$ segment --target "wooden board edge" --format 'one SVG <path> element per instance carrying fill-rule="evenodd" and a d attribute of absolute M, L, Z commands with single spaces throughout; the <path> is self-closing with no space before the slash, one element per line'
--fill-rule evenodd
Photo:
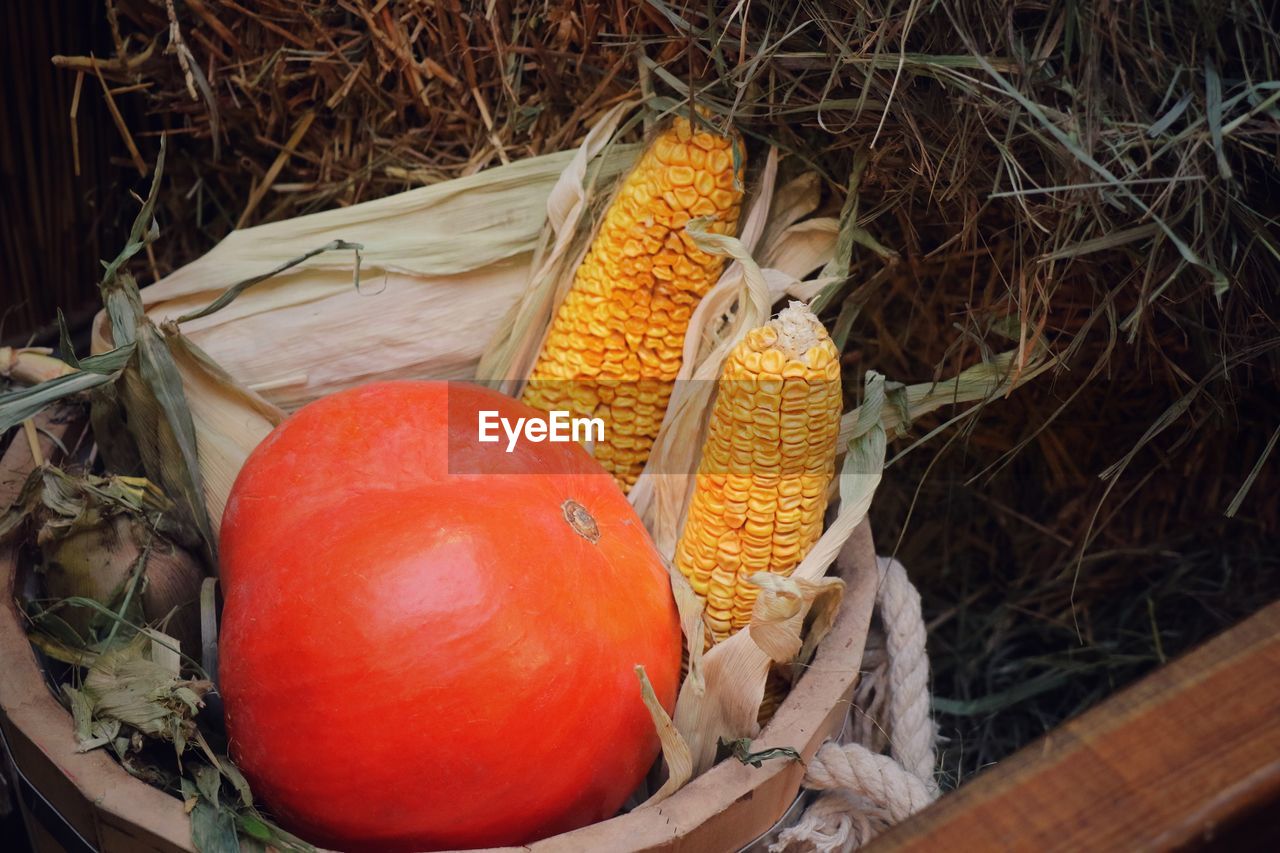
<path fill-rule="evenodd" d="M 1280 601 L 1275 603 L 1056 729 L 875 840 L 871 850 L 981 850 L 1168 849 L 1208 845 L 1241 822 L 1248 825 L 1261 815 L 1269 815 L 1271 832 L 1280 832 L 1275 816 L 1280 805 Z"/>

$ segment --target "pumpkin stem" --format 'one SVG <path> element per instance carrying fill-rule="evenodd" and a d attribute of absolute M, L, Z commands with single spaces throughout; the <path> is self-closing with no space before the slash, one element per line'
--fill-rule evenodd
<path fill-rule="evenodd" d="M 600 535 L 598 525 L 593 517 L 584 506 L 569 498 L 561 506 L 565 519 L 576 532 L 592 544 L 598 542 Z"/>

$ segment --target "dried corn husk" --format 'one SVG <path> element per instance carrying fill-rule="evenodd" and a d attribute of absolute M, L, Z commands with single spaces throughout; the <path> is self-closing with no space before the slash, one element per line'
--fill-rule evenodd
<path fill-rule="evenodd" d="M 693 774 L 693 759 L 688 746 L 657 697 L 643 667 L 637 665 L 635 669 L 640 682 L 642 699 L 652 718 L 659 735 L 667 777 L 659 789 L 646 799 L 643 805 L 655 804 L 667 798 L 689 781 Z"/>
<path fill-rule="evenodd" d="M 713 647 L 706 655 L 703 664 L 707 687 L 702 694 L 682 687 L 673 721 L 693 759 L 694 776 L 706 771 L 714 763 L 719 742 L 753 738 L 759 733 L 759 712 L 770 666 L 795 661 L 806 642 L 819 643 L 833 622 L 845 587 L 841 579 L 826 576 L 813 580 L 762 573 L 751 578 L 761 586 L 749 630 L 741 631 Z M 812 611 L 813 626 L 804 638 L 800 632 Z"/>
<path fill-rule="evenodd" d="M 61 690 L 69 701 L 81 753 L 108 744 L 123 759 L 131 747 L 129 738 L 121 738 L 123 727 L 173 742 L 180 756 L 189 741 L 199 737 L 193 718 L 203 705 L 203 698 L 214 686 L 207 680 L 183 680 L 164 663 L 151 659 L 154 635 L 140 632 L 129 642 L 100 654 L 90 667 L 80 690 L 64 684 Z"/>
<path fill-rule="evenodd" d="M 129 274 L 107 275 L 102 287 L 107 311 L 112 320 L 113 342 L 117 350 L 131 350 L 131 355 L 115 381 L 95 389 L 92 398 L 91 421 L 96 442 L 111 471 L 143 471 L 173 502 L 173 514 L 200 534 L 209 563 L 216 564 L 216 541 L 207 515 L 191 410 L 177 371 L 160 331 L 142 312 L 137 287 Z"/>
<path fill-rule="evenodd" d="M 201 309 L 225 289 L 335 239 L 361 243 L 361 287 L 352 288 L 355 258 L 345 253 L 321 254 L 255 287 L 218 312 L 180 324 L 183 333 L 235 379 L 281 408 L 293 409 L 317 397 L 376 378 L 472 378 L 477 361 L 505 311 L 520 297 L 531 271 L 535 246 L 546 222 L 548 197 L 575 153 L 570 151 L 524 160 L 469 176 L 354 206 L 233 232 L 209 253 L 141 291 L 147 314 L 157 325 Z M 637 146 L 615 145 L 592 159 L 585 177 L 608 181 L 629 167 L 637 153 Z M 94 329 L 94 353 L 110 348 L 108 319 L 99 314 Z"/>
<path fill-rule="evenodd" d="M 247 456 L 271 430 L 285 419 L 286 413 L 242 386 L 182 334 L 170 327 L 164 330 L 166 344 L 180 375 L 195 429 L 198 459 L 203 483 L 205 502 L 214 535 L 218 534 L 223 513 L 232 485 Z"/>
<path fill-rule="evenodd" d="M 1046 355 L 1042 342 L 1033 339 L 1026 348 L 998 353 L 988 361 L 969 367 L 951 379 L 908 385 L 893 383 L 886 392 L 889 405 L 883 409 L 882 424 L 891 439 L 905 435 L 915 419 L 950 405 L 994 400 L 1006 396 L 1017 388 L 1054 367 L 1059 361 L 1059 357 Z M 842 416 L 840 440 L 843 445 L 857 432 L 859 410 L 853 410 Z M 961 419 L 975 414 L 976 409 L 967 409 L 910 445 L 914 448 Z"/>

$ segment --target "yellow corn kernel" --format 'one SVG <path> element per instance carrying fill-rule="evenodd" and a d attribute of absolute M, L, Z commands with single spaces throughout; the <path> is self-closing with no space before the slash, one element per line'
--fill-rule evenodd
<path fill-rule="evenodd" d="M 760 570 L 789 575 L 821 536 L 828 489 L 833 479 L 842 404 L 838 352 L 818 319 L 802 303 L 794 303 L 771 322 L 748 333 L 725 361 L 687 517 L 676 551 L 676 565 L 705 600 L 704 623 L 711 643 L 721 641 L 749 623 L 758 588 L 746 579 Z M 801 405 L 793 414 L 786 413 L 789 401 Z"/>
<path fill-rule="evenodd" d="M 691 128 L 687 118 L 677 118 L 671 127 L 656 138 L 618 190 L 561 306 L 557 310 L 523 396 L 524 402 L 543 410 L 565 410 L 578 417 L 599 417 L 605 422 L 604 441 L 594 445 L 595 456 L 627 492 L 643 467 L 665 413 L 674 379 L 681 366 L 684 338 L 693 309 L 718 278 L 724 259 L 697 250 L 683 229 L 692 216 L 715 215 L 708 232 L 736 235 L 742 195 L 740 175 L 734 175 L 735 147 L 739 164 L 743 161 L 741 141 Z M 595 386 L 588 394 L 571 386 L 582 384 L 594 386 L 605 376 L 612 384 L 610 394 Z M 637 395 L 652 405 L 647 411 L 629 403 Z M 621 408 L 632 408 L 635 415 L 615 416 Z"/>

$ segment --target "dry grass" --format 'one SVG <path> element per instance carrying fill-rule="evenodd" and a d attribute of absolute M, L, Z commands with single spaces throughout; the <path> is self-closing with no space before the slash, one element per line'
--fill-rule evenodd
<path fill-rule="evenodd" d="M 646 94 L 657 109 L 677 108 L 691 95 L 741 126 L 755 145 L 770 141 L 826 174 L 833 206 L 854 173 L 859 229 L 848 281 L 824 296 L 823 314 L 846 344 L 846 364 L 911 382 L 949 373 L 1038 334 L 1065 357 L 1065 368 L 959 421 L 893 463 L 874 514 L 882 549 L 897 549 L 926 595 L 943 732 L 954 737 L 945 770 L 960 779 L 1137 675 L 1280 594 L 1272 547 L 1280 529 L 1274 438 L 1280 420 L 1277 295 L 1280 291 L 1280 14 L 1261 0 L 1094 2 L 815 0 L 732 3 L 359 2 L 114 0 L 104 31 L 113 49 L 99 69 L 116 92 L 124 124 L 103 117 L 81 151 L 109 147 L 128 166 L 127 135 L 148 162 L 161 132 L 170 134 L 172 177 L 161 204 L 165 236 L 153 264 L 160 273 L 204 251 L 231 228 L 353 202 L 573 144 L 599 112 L 622 98 Z M 59 114 L 84 60 L 66 59 L 49 109 Z M 139 278 L 153 274 L 151 260 L 139 259 Z M 917 424 L 916 439 L 943 421 Z"/>

